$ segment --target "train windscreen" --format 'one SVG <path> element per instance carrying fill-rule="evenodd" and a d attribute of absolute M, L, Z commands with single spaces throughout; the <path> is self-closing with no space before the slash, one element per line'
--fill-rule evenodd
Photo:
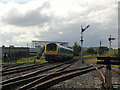
<path fill-rule="evenodd" d="M 56 44 L 47 44 L 47 51 L 56 51 Z"/>

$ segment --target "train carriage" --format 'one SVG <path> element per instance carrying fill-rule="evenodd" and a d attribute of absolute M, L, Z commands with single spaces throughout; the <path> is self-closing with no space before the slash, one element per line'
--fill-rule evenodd
<path fill-rule="evenodd" d="M 73 50 L 69 48 L 62 46 L 56 43 L 48 43 L 50 44 L 46 44 L 45 47 L 45 59 L 48 61 L 56 61 L 67 60 L 73 57 Z"/>

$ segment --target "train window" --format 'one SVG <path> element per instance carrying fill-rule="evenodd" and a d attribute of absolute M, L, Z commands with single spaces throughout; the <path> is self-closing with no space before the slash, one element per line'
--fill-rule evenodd
<path fill-rule="evenodd" d="M 56 51 L 56 44 L 48 44 L 47 47 L 47 51 Z"/>

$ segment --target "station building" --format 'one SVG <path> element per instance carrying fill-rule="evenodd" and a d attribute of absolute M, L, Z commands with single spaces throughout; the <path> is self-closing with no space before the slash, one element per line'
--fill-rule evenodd
<path fill-rule="evenodd" d="M 6 60 L 15 60 L 23 58 L 25 58 L 29 57 L 29 47 L 14 47 L 13 45 L 8 47 L 5 47 L 4 44 L 1 48 L 0 46 L 0 55 L 1 53 L 0 57 L 5 61 Z"/>

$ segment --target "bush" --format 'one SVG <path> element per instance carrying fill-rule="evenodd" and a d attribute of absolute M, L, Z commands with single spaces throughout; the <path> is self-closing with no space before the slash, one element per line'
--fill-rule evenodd
<path fill-rule="evenodd" d="M 73 56 L 79 56 L 80 54 L 81 49 L 80 45 L 76 44 L 78 43 L 76 41 L 72 47 L 73 49 Z"/>
<path fill-rule="evenodd" d="M 97 54 L 97 51 L 93 50 L 95 49 L 91 47 L 86 50 L 86 54 L 90 55 Z"/>
<path fill-rule="evenodd" d="M 120 56 L 118 54 L 118 50 L 111 50 L 111 56 Z M 110 51 L 106 52 L 103 56 L 109 56 L 109 52 Z"/>

